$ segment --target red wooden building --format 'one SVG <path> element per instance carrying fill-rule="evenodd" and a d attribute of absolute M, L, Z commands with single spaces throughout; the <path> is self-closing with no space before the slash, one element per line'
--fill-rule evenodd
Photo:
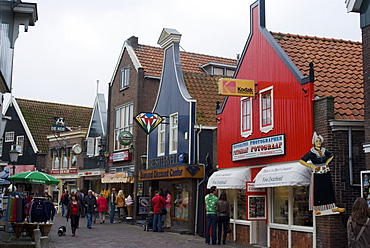
<path fill-rule="evenodd" d="M 209 179 L 207 187 L 216 185 L 221 191 L 225 190 L 233 207 L 231 219 L 233 233 L 229 238 L 243 243 L 264 245 L 270 247 L 345 247 L 346 241 L 345 225 L 354 199 L 361 194 L 359 187 L 359 171 L 364 168 L 364 155 L 359 149 L 363 141 L 363 104 L 361 44 L 357 42 L 275 33 L 269 32 L 265 27 L 264 0 L 260 0 L 251 5 L 251 31 L 236 71 L 235 78 L 254 80 L 256 94 L 252 97 L 228 96 L 218 110 L 218 170 Z M 331 169 L 337 204 L 348 209 L 346 213 L 323 216 L 314 216 L 308 205 L 310 186 L 311 170 L 298 162 L 303 155 L 307 153 L 312 146 L 311 138 L 314 131 L 319 132 L 324 138 L 324 147 L 333 152 L 335 157 L 329 165 Z M 353 147 L 356 147 L 356 160 L 353 164 Z M 255 184 L 245 184 L 255 179 Z"/>

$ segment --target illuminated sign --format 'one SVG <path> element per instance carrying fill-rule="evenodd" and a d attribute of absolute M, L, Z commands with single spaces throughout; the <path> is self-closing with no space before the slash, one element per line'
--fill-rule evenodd
<path fill-rule="evenodd" d="M 238 96 L 253 97 L 255 94 L 255 85 L 253 80 L 232 79 L 222 78 L 218 81 L 218 93 L 219 95 L 232 96 Z"/>
<path fill-rule="evenodd" d="M 203 167 L 194 165 L 195 166 L 180 166 L 164 168 L 160 168 L 156 169 L 139 171 L 139 180 L 160 180 L 164 179 L 183 178 L 203 178 L 204 172 Z"/>

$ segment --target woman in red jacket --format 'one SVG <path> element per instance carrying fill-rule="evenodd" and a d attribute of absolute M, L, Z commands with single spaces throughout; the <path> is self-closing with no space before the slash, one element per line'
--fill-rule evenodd
<path fill-rule="evenodd" d="M 107 200 L 103 195 L 103 193 L 100 193 L 100 197 L 97 199 L 98 211 L 99 215 L 100 223 L 101 224 L 105 222 L 105 215 L 108 209 L 108 204 Z"/>
<path fill-rule="evenodd" d="M 79 217 L 84 213 L 83 208 L 83 207 L 80 201 L 78 200 L 76 195 L 71 195 L 71 199 L 69 203 L 68 202 L 67 213 L 67 221 L 69 217 L 71 220 L 72 236 L 75 236 L 76 229 L 79 225 Z"/>

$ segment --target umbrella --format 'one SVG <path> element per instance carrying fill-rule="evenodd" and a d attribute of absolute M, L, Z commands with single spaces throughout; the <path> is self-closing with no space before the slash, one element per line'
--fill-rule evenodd
<path fill-rule="evenodd" d="M 9 181 L 14 182 L 27 183 L 40 184 L 55 185 L 59 184 L 59 180 L 49 175 L 42 172 L 34 171 L 30 172 L 24 172 L 18 173 L 9 177 L 8 178 Z"/>

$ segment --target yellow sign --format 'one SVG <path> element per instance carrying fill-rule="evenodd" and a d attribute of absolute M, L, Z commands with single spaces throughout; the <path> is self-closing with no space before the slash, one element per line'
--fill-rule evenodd
<path fill-rule="evenodd" d="M 192 165 L 187 165 L 185 166 L 180 166 L 164 168 L 160 168 L 156 169 L 139 171 L 139 179 L 140 181 L 147 180 L 160 180 L 164 179 L 183 178 L 203 178 L 204 174 L 204 170 L 202 166 Z"/>
<path fill-rule="evenodd" d="M 218 82 L 218 93 L 219 95 L 232 96 L 240 96 L 253 97 L 255 94 L 255 85 L 253 80 L 232 79 L 226 78 L 221 78 Z"/>

